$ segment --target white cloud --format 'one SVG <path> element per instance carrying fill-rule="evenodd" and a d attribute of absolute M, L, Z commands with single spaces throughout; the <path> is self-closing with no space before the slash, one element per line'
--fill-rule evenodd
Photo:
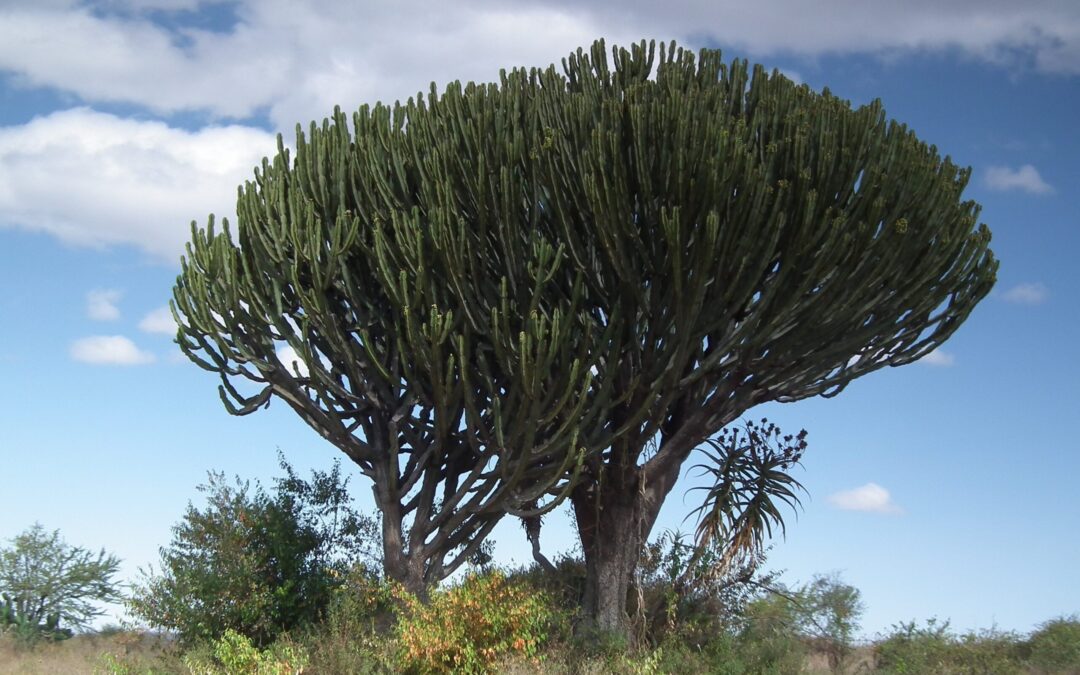
<path fill-rule="evenodd" d="M 119 300 L 122 294 L 119 290 L 92 290 L 87 295 L 87 304 L 86 308 L 87 314 L 91 319 L 99 321 L 109 321 L 118 319 L 120 316 L 120 311 L 116 304 Z"/>
<path fill-rule="evenodd" d="M 786 77 L 792 81 L 797 84 L 802 84 L 806 81 L 800 72 L 788 69 L 781 69 L 781 73 Z"/>
<path fill-rule="evenodd" d="M 70 348 L 70 356 L 75 360 L 80 362 L 98 365 L 140 365 L 153 362 L 155 358 L 153 354 L 139 349 L 131 340 L 123 336 L 116 335 L 112 336 L 94 336 L 82 338 L 73 342 Z"/>
<path fill-rule="evenodd" d="M 955 358 L 953 354 L 944 351 L 938 348 L 919 359 L 918 363 L 938 367 L 949 367 L 955 365 Z"/>
<path fill-rule="evenodd" d="M 165 306 L 156 309 L 150 312 L 143 317 L 138 326 L 143 332 L 173 335 L 177 332 L 177 327 L 169 307 Z"/>
<path fill-rule="evenodd" d="M 1047 298 L 1049 294 L 1047 287 L 1041 283 L 1021 283 L 1004 292 L 1002 298 L 1009 302 L 1026 305 L 1035 305 L 1043 303 Z"/>
<path fill-rule="evenodd" d="M 6 12 L 0 22 L 0 69 L 16 73 L 24 85 L 56 87 L 90 101 L 135 103 L 161 114 L 198 109 L 223 117 L 243 118 L 267 109 L 277 128 L 291 133 L 295 123 L 324 118 L 337 103 L 348 109 L 379 99 L 391 101 L 428 91 L 430 81 L 497 80 L 499 68 L 519 65 L 542 66 L 562 58 L 568 52 L 605 33 L 624 42 L 638 38 L 638 26 L 629 32 L 611 31 L 576 7 L 534 6 L 505 6 L 483 0 L 463 3 L 403 2 L 386 5 L 308 0 L 247 0 L 238 6 L 239 23 L 226 33 L 187 28 L 177 35 L 144 17 L 98 15 L 86 7 L 41 8 L 28 1 Z"/>
<path fill-rule="evenodd" d="M 193 133 L 159 123 L 121 118 L 80 108 L 55 113 L 20 126 L 0 128 L 0 223 L 51 233 L 68 243 L 93 246 L 131 243 L 155 255 L 175 262 L 190 234 L 190 221 L 196 220 L 203 224 L 208 213 L 231 214 L 235 205 L 237 185 L 252 176 L 253 166 L 277 149 L 272 134 L 243 126 L 209 127 Z"/>
<path fill-rule="evenodd" d="M 860 487 L 835 493 L 826 498 L 835 507 L 843 510 L 893 514 L 903 513 L 901 508 L 894 503 L 888 490 L 875 483 L 871 482 Z"/>
<path fill-rule="evenodd" d="M 301 358 L 292 346 L 286 344 L 276 349 L 278 358 L 291 374 L 295 367 L 301 377 L 307 377 L 309 373 L 308 365 Z"/>
<path fill-rule="evenodd" d="M 161 16 L 206 5 L 206 0 L 7 0 L 0 11 L 0 71 L 13 86 L 48 87 L 83 101 L 134 104 L 159 115 L 195 111 L 222 120 L 265 115 L 291 139 L 295 122 L 324 118 L 337 103 L 350 110 L 365 102 L 399 100 L 455 79 L 494 81 L 501 67 L 546 66 L 600 36 L 623 46 L 644 37 L 678 38 L 688 47 L 722 43 L 749 57 L 835 53 L 885 54 L 908 50 L 958 49 L 978 58 L 1002 62 L 1021 57 L 1048 71 L 1080 74 L 1080 3 L 1033 0 L 1023 3 L 976 0 L 871 3 L 852 0 L 732 2 L 684 0 L 666 4 L 637 0 L 593 2 L 465 0 L 453 3 L 418 0 L 360 4 L 339 0 L 239 0 L 235 24 L 217 32 L 191 27 L 168 29 Z M 188 236 L 190 220 L 233 211 L 236 185 L 251 177 L 253 166 L 276 150 L 272 134 L 246 125 L 218 126 L 192 131 L 75 108 L 0 130 L 0 227 L 13 225 L 50 233 L 68 243 L 93 246 L 128 244 L 174 262 Z M 1020 189 L 1046 189 L 1034 168 L 1021 167 L 1010 180 Z"/>
<path fill-rule="evenodd" d="M 720 43 L 752 57 L 780 54 L 815 55 L 834 53 L 890 54 L 903 51 L 957 49 L 985 61 L 1029 64 L 1048 72 L 1080 73 L 1080 4 L 1069 1 L 912 0 L 902 3 L 861 2 L 856 0 L 764 0 L 754 3 L 708 0 L 684 0 L 667 3 L 627 0 L 584 3 L 569 0 L 523 1 L 466 0 L 452 3 L 417 0 L 360 4 L 344 0 L 240 0 L 236 10 L 238 22 L 223 33 L 187 27 L 173 32 L 150 20 L 143 9 L 192 6 L 196 0 L 113 0 L 108 4 L 129 10 L 123 15 L 96 12 L 84 3 L 42 5 L 35 0 L 9 2 L 0 22 L 0 69 L 14 73 L 25 85 L 54 87 L 91 101 L 128 102 L 160 112 L 199 110 L 239 119 L 267 109 L 277 128 L 290 131 L 294 122 L 323 118 L 337 102 L 347 109 L 376 99 L 393 100 L 427 90 L 430 80 L 494 80 L 500 67 L 557 63 L 567 52 L 601 35 L 622 44 L 645 37 L 678 38 L 691 47 Z"/>
<path fill-rule="evenodd" d="M 1015 170 L 1005 167 L 988 167 L 985 176 L 985 184 L 991 189 L 999 191 L 1019 190 L 1032 194 L 1050 194 L 1054 192 L 1053 187 L 1044 181 L 1036 168 L 1028 163 Z"/>

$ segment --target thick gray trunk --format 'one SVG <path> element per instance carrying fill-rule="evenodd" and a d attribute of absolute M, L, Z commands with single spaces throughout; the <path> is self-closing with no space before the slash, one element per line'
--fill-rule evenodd
<path fill-rule="evenodd" d="M 649 465 L 618 471 L 609 469 L 599 484 L 582 485 L 571 496 L 586 564 L 586 584 L 582 601 L 587 627 L 630 638 L 630 618 L 627 613 L 628 596 L 632 587 L 638 562 L 664 500 L 677 480 L 681 462 L 672 462 L 655 471 Z"/>
<path fill-rule="evenodd" d="M 586 580 L 583 607 L 590 628 L 625 637 L 629 636 L 630 621 L 627 611 L 627 599 L 641 552 L 656 514 L 646 514 L 641 500 L 632 496 L 628 498 L 605 498 L 603 494 L 598 501 L 589 495 L 582 495 L 573 500 L 586 564 Z"/>

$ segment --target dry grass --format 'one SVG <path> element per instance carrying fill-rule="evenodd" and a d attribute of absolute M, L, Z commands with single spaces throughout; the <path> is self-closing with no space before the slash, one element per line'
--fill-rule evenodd
<path fill-rule="evenodd" d="M 842 671 L 843 675 L 858 675 L 874 672 L 875 660 L 873 647 L 862 646 L 854 648 L 845 660 Z M 829 664 L 828 654 L 818 652 L 810 655 L 806 661 L 806 673 L 813 675 L 832 673 Z"/>
<path fill-rule="evenodd" d="M 151 669 L 161 673 L 179 672 L 180 663 L 170 642 L 158 636 L 131 632 L 120 632 L 107 635 L 85 634 L 57 643 L 42 643 L 30 648 L 20 646 L 9 638 L 0 638 L 0 675 L 75 675 L 112 672 L 107 665 L 111 662 L 122 662 L 133 667 L 132 672 L 146 672 Z"/>

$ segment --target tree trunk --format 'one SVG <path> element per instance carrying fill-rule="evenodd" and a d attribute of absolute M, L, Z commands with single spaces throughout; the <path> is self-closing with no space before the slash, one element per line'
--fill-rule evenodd
<path fill-rule="evenodd" d="M 612 490 L 595 495 L 592 490 L 584 490 L 574 495 L 573 502 L 586 564 L 586 581 L 582 605 L 590 628 L 629 638 L 630 618 L 627 613 L 627 601 L 641 553 L 658 514 L 660 502 L 653 502 L 637 491 L 628 493 Z"/>
<path fill-rule="evenodd" d="M 427 598 L 427 585 L 425 581 L 423 560 L 416 556 L 409 556 L 404 553 L 400 522 L 394 523 L 384 511 L 382 515 L 383 523 L 383 555 L 384 571 L 387 577 L 401 584 L 410 593 L 422 599 Z"/>
<path fill-rule="evenodd" d="M 583 601 L 583 609 L 591 628 L 604 632 L 627 636 L 629 628 L 629 618 L 626 611 L 628 594 L 640 551 L 645 540 L 635 524 L 638 519 L 633 499 L 617 503 L 602 496 L 600 500 L 590 498 L 573 501 L 582 543 L 586 566 L 586 581 Z"/>
<path fill-rule="evenodd" d="M 400 583 L 410 593 L 422 599 L 427 599 L 427 585 L 425 579 L 424 560 L 418 556 L 411 556 L 406 553 L 400 503 L 385 480 L 383 483 L 376 482 L 373 488 L 376 504 L 381 516 L 381 528 L 384 572 L 388 578 Z"/>
<path fill-rule="evenodd" d="M 634 581 L 637 565 L 665 498 L 674 486 L 678 477 L 682 461 L 649 462 L 645 465 L 625 468 L 605 467 L 602 479 L 579 486 L 571 495 L 586 565 L 586 580 L 582 604 L 588 628 L 610 633 L 626 638 L 630 637 L 630 618 L 627 613 L 628 597 Z M 675 448 L 669 448 L 669 454 L 675 454 Z"/>

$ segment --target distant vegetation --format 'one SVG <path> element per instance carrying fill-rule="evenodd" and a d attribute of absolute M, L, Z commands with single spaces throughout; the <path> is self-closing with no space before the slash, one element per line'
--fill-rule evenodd
<path fill-rule="evenodd" d="M 203 509 L 189 506 L 155 570 L 149 570 L 127 598 L 127 607 L 145 628 L 114 627 L 76 635 L 56 627 L 60 619 L 75 628 L 101 613 L 99 602 L 117 599 L 116 558 L 66 545 L 38 525 L 0 549 L 0 594 L 14 598 L 12 561 L 36 559 L 39 570 L 58 569 L 75 561 L 100 584 L 69 587 L 68 607 L 83 608 L 82 619 L 61 610 L 58 621 L 21 620 L 7 609 L 0 637 L 0 673 L 226 674 L 441 673 L 864 673 L 1023 674 L 1080 673 L 1080 617 L 1061 617 L 1045 623 L 1028 636 L 995 630 L 958 634 L 945 621 L 901 622 L 868 644 L 855 641 L 863 606 L 859 591 L 835 575 L 818 576 L 803 585 L 785 586 L 763 568 L 765 556 L 743 561 L 721 575 L 698 572 L 718 569 L 708 559 L 719 552 L 694 548 L 683 534 L 668 532 L 647 547 L 629 600 L 631 637 L 582 630 L 581 596 L 587 579 L 583 559 L 573 555 L 527 569 L 499 569 L 479 555 L 465 577 L 435 590 L 423 601 L 381 575 L 368 543 L 376 539 L 371 520 L 353 510 L 337 467 L 302 480 L 283 462 L 284 475 L 270 490 L 212 473 Z M 43 595 L 23 582 L 23 596 Z"/>

